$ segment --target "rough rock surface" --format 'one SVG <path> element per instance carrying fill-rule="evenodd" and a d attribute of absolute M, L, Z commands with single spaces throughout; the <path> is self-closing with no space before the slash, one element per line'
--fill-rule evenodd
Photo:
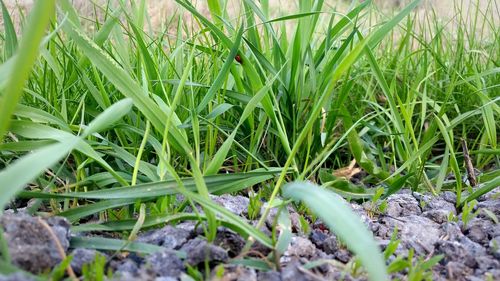
<path fill-rule="evenodd" d="M 59 263 L 62 259 L 57 247 L 58 242 L 64 251 L 67 251 L 69 246 L 69 229 L 70 225 L 68 221 L 59 217 L 53 217 L 46 220 L 19 213 L 21 214 L 4 214 L 0 219 L 0 224 L 3 228 L 4 232 L 4 236 L 7 242 L 10 254 L 13 264 L 27 271 L 34 273 L 38 273 L 50 269 Z M 42 220 L 50 226 L 51 232 L 43 226 Z"/>
<path fill-rule="evenodd" d="M 290 243 L 279 259 L 280 268 L 269 271 L 263 271 L 239 265 L 227 264 L 229 258 L 240 258 L 244 257 L 261 258 L 271 253 L 270 249 L 256 242 L 245 256 L 239 256 L 247 241 L 233 230 L 219 226 L 214 243 L 208 243 L 203 237 L 203 229 L 199 223 L 188 221 L 166 226 L 139 234 L 137 241 L 164 247 L 162 251 L 147 255 L 130 252 L 125 255 L 113 255 L 107 263 L 107 269 L 114 272 L 113 280 L 137 280 L 168 281 L 177 280 L 188 273 L 188 267 L 198 270 L 200 274 L 206 274 L 205 261 L 210 265 L 211 280 L 271 281 L 296 280 L 368 280 L 364 273 L 352 275 L 353 256 L 344 243 L 319 219 L 310 222 L 308 231 L 301 229 L 299 222 L 300 218 L 312 219 L 306 215 L 299 214 L 290 207 L 284 210 L 290 213 L 292 235 Z M 418 266 L 418 259 L 424 259 L 434 255 L 443 255 L 442 259 L 430 270 L 425 273 L 433 280 L 500 280 L 500 225 L 496 223 L 500 209 L 498 194 L 487 194 L 478 199 L 477 216 L 468 219 L 465 224 L 455 206 L 456 196 L 451 192 L 444 192 L 438 196 L 403 191 L 388 197 L 386 211 L 383 215 L 372 211 L 374 204 L 370 202 L 361 204 L 345 201 L 373 234 L 382 251 L 394 246 L 394 253 L 388 258 L 387 263 L 407 258 L 410 248 L 414 250 L 413 264 Z M 38 218 L 11 212 L 0 218 L 14 263 L 26 270 L 36 273 L 53 268 L 61 259 L 53 240 L 40 224 Z M 67 254 L 74 254 L 75 258 L 71 265 L 79 275 L 83 264 L 93 262 L 98 251 L 86 249 L 74 249 L 69 253 L 69 223 L 60 218 L 51 218 L 46 220 Z M 248 199 L 242 196 L 212 196 L 214 201 L 247 220 Z M 260 229 L 268 238 L 274 234 L 270 231 L 278 214 L 277 209 L 271 209 L 271 214 Z M 0 280 L 30 280 L 28 276 L 18 275 L 0 276 Z M 404 279 L 408 272 L 404 270 L 391 274 L 391 278 Z M 395 233 L 400 244 L 395 244 L 391 240 Z M 310 269 L 304 265 L 313 261 L 316 265 Z M 253 226 L 257 221 L 249 221 Z M 279 230 L 275 235 L 280 236 Z"/>
<path fill-rule="evenodd" d="M 219 228 L 214 243 L 214 245 L 221 247 L 227 251 L 229 257 L 234 257 L 238 255 L 241 251 L 245 245 L 245 240 L 241 236 L 234 232 L 228 229 L 224 228 Z"/>
<path fill-rule="evenodd" d="M 137 242 L 148 243 L 164 247 L 168 249 L 178 249 L 184 244 L 185 244 L 192 235 L 192 231 L 185 229 L 179 228 L 175 228 L 169 225 L 168 225 L 160 229 L 150 231 L 143 234 L 138 237 Z"/>
<path fill-rule="evenodd" d="M 387 206 L 386 211 L 387 215 L 398 218 L 397 217 L 413 215 L 421 215 L 421 210 L 419 204 L 415 197 L 410 194 L 395 194 L 387 197 Z"/>
<path fill-rule="evenodd" d="M 228 254 L 225 249 L 222 248 L 209 243 L 205 240 L 201 238 L 196 238 L 186 243 L 181 249 L 183 251 L 188 255 L 186 260 L 188 264 L 195 266 L 206 261 L 211 262 L 225 262 L 228 258 Z"/>
<path fill-rule="evenodd" d="M 177 278 L 185 271 L 185 267 L 182 260 L 178 257 L 176 253 L 170 250 L 166 250 L 149 255 L 146 260 L 146 268 L 150 269 L 153 275 L 159 277 L 166 277 Z"/>
<path fill-rule="evenodd" d="M 223 268 L 217 268 L 212 272 L 212 276 L 211 281 L 227 281 L 231 280 L 244 281 L 257 281 L 262 279 L 257 279 L 257 274 L 256 270 L 242 266 L 238 265 L 226 265 L 222 266 L 218 266 Z M 222 276 L 218 276 L 216 272 L 223 272 Z"/>
<path fill-rule="evenodd" d="M 28 276 L 22 273 L 19 272 L 8 275 L 4 275 L 0 274 L 0 281 L 35 281 L 35 279 Z"/>
<path fill-rule="evenodd" d="M 76 274 L 81 274 L 84 266 L 86 264 L 88 265 L 95 261 L 96 257 L 96 256 L 100 255 L 106 258 L 107 260 L 108 256 L 104 254 L 93 249 L 77 248 L 72 251 L 71 254 L 73 257 L 71 261 L 71 266 L 73 270 L 74 270 Z"/>
<path fill-rule="evenodd" d="M 434 248 L 434 244 L 438 241 L 440 233 L 439 224 L 436 223 L 425 217 L 413 215 L 399 219 L 395 219 L 390 217 L 385 217 L 381 219 L 381 225 L 383 230 L 378 233 L 383 238 L 389 239 L 397 227 L 398 233 L 398 238 L 400 239 L 403 246 L 408 249 L 413 248 L 418 255 L 425 255 L 431 253 Z"/>
<path fill-rule="evenodd" d="M 228 194 L 223 194 L 225 195 L 217 196 L 211 196 L 211 199 L 216 203 L 224 207 L 233 213 L 237 215 L 243 216 L 247 214 L 248 213 L 249 199 L 249 198 L 242 196 L 238 195 L 236 196 L 232 196 Z"/>

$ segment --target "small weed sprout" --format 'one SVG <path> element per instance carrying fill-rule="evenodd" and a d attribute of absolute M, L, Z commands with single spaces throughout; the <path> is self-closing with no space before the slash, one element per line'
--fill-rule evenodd
<path fill-rule="evenodd" d="M 480 213 L 480 210 L 479 209 L 475 211 L 474 210 L 478 202 L 476 201 L 478 200 L 473 200 L 463 206 L 461 218 L 463 223 L 463 228 L 466 229 L 469 222 L 474 218 Z"/>
<path fill-rule="evenodd" d="M 384 214 L 387 208 L 387 202 L 385 199 L 381 199 L 385 191 L 383 187 L 379 187 L 375 192 L 371 200 L 371 202 L 370 206 L 367 211 L 369 217 L 373 217 L 377 214 Z"/>
<path fill-rule="evenodd" d="M 248 211 L 248 216 L 250 220 L 255 220 L 259 215 L 263 204 L 261 200 L 261 193 L 260 191 L 256 193 L 250 190 L 249 195 L 249 200 Z"/>
<path fill-rule="evenodd" d="M 106 264 L 106 259 L 103 255 L 97 254 L 93 262 L 89 264 L 84 264 L 82 268 L 82 272 L 83 280 L 86 281 L 100 281 L 104 280 L 104 272 Z M 108 272 L 108 277 L 111 277 L 111 272 Z"/>

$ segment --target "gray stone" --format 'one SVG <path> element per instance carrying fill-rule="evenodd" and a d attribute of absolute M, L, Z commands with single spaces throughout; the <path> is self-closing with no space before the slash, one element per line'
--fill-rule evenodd
<path fill-rule="evenodd" d="M 456 200 L 457 198 L 456 193 L 449 191 L 445 191 L 441 193 L 440 196 L 442 198 L 446 201 L 453 204 L 454 205 L 456 204 Z"/>
<path fill-rule="evenodd" d="M 168 276 L 169 277 L 158 277 L 153 280 L 155 281 L 176 281 L 179 279 L 177 278 L 176 278 Z"/>
<path fill-rule="evenodd" d="M 40 273 L 51 268 L 56 265 L 62 260 L 61 255 L 58 250 L 57 245 L 49 231 L 41 224 L 38 217 L 33 217 L 26 214 L 5 214 L 0 219 L 0 223 L 4 230 L 4 236 L 7 242 L 13 264 L 27 271 L 34 273 Z M 66 252 L 69 246 L 69 222 L 63 218 L 53 218 L 45 220 L 50 227 L 64 251 Z"/>
<path fill-rule="evenodd" d="M 226 228 L 221 227 L 218 231 L 214 243 L 214 245 L 218 246 L 226 250 L 230 258 L 237 256 L 241 251 L 245 245 L 245 240 L 238 234 Z"/>
<path fill-rule="evenodd" d="M 296 237 L 292 237 L 290 245 L 284 253 L 283 256 L 288 257 L 305 257 L 309 258 L 314 256 L 316 253 L 316 248 L 314 244 L 308 239 L 302 237 L 298 237 L 294 236 Z"/>
<path fill-rule="evenodd" d="M 473 241 L 479 243 L 483 245 L 487 245 L 489 243 L 489 239 L 488 234 L 493 232 L 493 223 L 489 220 L 481 218 L 473 218 L 467 225 L 467 227 L 463 233 Z"/>
<path fill-rule="evenodd" d="M 454 204 L 449 202 L 441 197 L 420 194 L 418 193 L 414 193 L 414 196 L 419 200 L 422 207 L 422 211 L 423 211 L 422 215 L 438 223 L 442 223 L 447 222 L 448 218 L 450 214 L 456 215 L 456 209 Z"/>
<path fill-rule="evenodd" d="M 472 269 L 459 262 L 450 262 L 446 264 L 446 268 L 447 276 L 448 280 L 454 280 L 459 281 L 466 280 L 465 277 L 470 275 L 474 272 L 473 271 Z"/>
<path fill-rule="evenodd" d="M 478 267 L 478 271 L 482 273 L 485 273 L 491 270 L 496 269 L 500 269 L 500 261 L 491 256 L 486 255 L 482 256 L 475 257 Z"/>
<path fill-rule="evenodd" d="M 88 265 L 93 263 L 95 260 L 97 255 L 104 256 L 102 257 L 108 258 L 106 257 L 108 256 L 93 249 L 76 248 L 70 253 L 73 257 L 71 261 L 71 266 L 75 273 L 79 275 L 82 273 L 83 266 L 86 264 Z"/>
<path fill-rule="evenodd" d="M 462 263 L 469 267 L 473 268 L 477 266 L 477 262 L 475 258 L 477 257 L 486 255 L 486 250 L 479 244 L 471 240 L 467 236 L 461 235 L 463 236 L 454 237 L 457 239 L 449 240 L 439 240 L 436 244 L 436 254 L 444 254 L 443 262 L 453 261 Z"/>
<path fill-rule="evenodd" d="M 114 269 L 116 273 L 129 273 L 132 275 L 137 275 L 139 271 L 139 267 L 138 267 L 137 263 L 130 259 L 125 259 L 125 260 L 118 262 L 120 261 L 111 261 L 110 263 L 110 267 Z"/>
<path fill-rule="evenodd" d="M 495 200 L 496 200 L 500 199 L 500 186 L 497 187 L 487 193 L 483 195 L 478 198 L 478 201 Z"/>
<path fill-rule="evenodd" d="M 239 216 L 245 216 L 248 214 L 249 198 L 242 196 L 239 195 L 235 196 L 228 194 L 223 194 L 225 195 L 218 196 L 210 195 L 212 201 L 223 207 L 227 209 L 233 213 Z"/>
<path fill-rule="evenodd" d="M 387 198 L 387 206 L 386 211 L 387 215 L 397 218 L 406 216 L 415 215 L 421 215 L 421 210 L 418 201 L 410 194 L 393 194 Z"/>
<path fill-rule="evenodd" d="M 24 274 L 20 272 L 18 272 L 8 275 L 4 275 L 0 274 L 0 281 L 35 281 L 35 279 Z"/>
<path fill-rule="evenodd" d="M 446 240 L 456 240 L 460 239 L 464 236 L 458 224 L 454 222 L 448 222 L 443 224 L 442 224 L 440 229 L 442 232 L 445 241 Z"/>
<path fill-rule="evenodd" d="M 487 209 L 498 217 L 500 217 L 500 199 L 495 199 L 497 200 L 490 200 L 479 202 L 477 205 L 478 208 L 483 209 Z"/>
<path fill-rule="evenodd" d="M 497 237 L 492 238 L 489 243 L 489 247 L 490 253 L 498 259 L 500 259 L 500 236 L 495 236 Z"/>
<path fill-rule="evenodd" d="M 311 242 L 315 244 L 317 248 L 321 249 L 323 251 L 327 254 L 331 254 L 335 253 L 338 249 L 338 242 L 335 236 L 333 235 L 328 235 L 321 231 L 317 230 L 313 230 L 311 233 L 310 238 Z"/>
<path fill-rule="evenodd" d="M 423 211 L 428 211 L 438 209 L 445 210 L 449 212 L 450 213 L 456 214 L 456 209 L 454 203 L 451 203 L 440 197 L 431 197 L 431 199 L 425 205 L 423 209 Z"/>
<path fill-rule="evenodd" d="M 335 252 L 334 253 L 335 258 L 340 261 L 344 263 L 346 263 L 350 261 L 352 257 L 352 255 L 348 250 L 344 248 L 340 248 Z"/>
<path fill-rule="evenodd" d="M 373 219 L 369 216 L 367 210 L 369 210 L 373 207 L 371 202 L 366 202 L 362 204 L 364 205 L 355 204 L 353 203 L 349 204 L 354 213 L 358 216 L 361 221 L 370 229 L 373 222 Z"/>
<path fill-rule="evenodd" d="M 258 272 L 257 276 L 257 280 L 262 281 L 280 281 L 282 280 L 281 275 L 281 273 L 276 271 L 269 271 L 265 272 Z"/>
<path fill-rule="evenodd" d="M 298 261 L 294 261 L 290 263 L 289 263 L 286 267 L 282 269 L 282 274 L 281 276 L 283 281 L 318 281 L 323 279 L 317 276 L 316 276 L 312 273 L 306 269 L 302 267 L 300 263 Z"/>
<path fill-rule="evenodd" d="M 204 233 L 204 226 L 206 226 L 206 223 L 202 222 L 203 223 L 192 221 L 184 221 L 174 226 L 175 228 L 184 230 L 189 232 L 190 233 L 190 237 L 195 237 L 199 235 L 203 235 Z"/>
<path fill-rule="evenodd" d="M 216 273 L 220 271 L 216 267 L 212 272 L 212 276 L 211 280 L 214 281 L 220 280 L 221 281 L 256 281 L 261 279 L 257 279 L 257 274 L 255 270 L 251 268 L 244 267 L 240 265 L 220 265 L 224 268 L 222 276 L 216 276 Z"/>
<path fill-rule="evenodd" d="M 444 223 L 448 221 L 448 218 L 451 212 L 444 209 L 438 209 L 434 210 L 431 210 L 423 212 L 423 216 L 430 219 L 435 222 L 440 224 Z"/>
<path fill-rule="evenodd" d="M 146 243 L 152 244 L 164 247 L 168 249 L 179 249 L 183 244 L 187 242 L 190 237 L 192 236 L 192 232 L 188 230 L 168 225 L 160 229 L 152 230 L 140 235 L 139 236 L 136 241 Z"/>
<path fill-rule="evenodd" d="M 398 230 L 398 237 L 401 241 L 402 248 L 408 249 L 413 248 L 418 255 L 425 255 L 431 253 L 434 248 L 434 244 L 438 241 L 441 233 L 439 225 L 427 218 L 414 215 L 409 216 L 402 219 L 402 220 L 385 217 L 381 219 L 381 223 L 386 227 L 388 231 L 384 231 L 384 236 L 380 236 L 380 238 L 389 240 L 396 226 Z"/>
<path fill-rule="evenodd" d="M 190 265 L 195 266 L 201 263 L 206 261 L 211 262 L 223 262 L 227 261 L 228 257 L 228 253 L 222 248 L 208 243 L 207 241 L 200 238 L 196 238 L 189 241 L 180 249 L 185 252 L 186 252 L 187 256 L 186 262 Z"/>
<path fill-rule="evenodd" d="M 290 220 L 291 224 L 291 228 L 296 232 L 300 229 L 300 215 L 295 212 L 292 207 L 288 207 L 286 210 L 282 210 L 282 212 L 284 211 L 288 211 L 289 213 Z M 274 224 L 276 223 L 276 217 L 278 214 L 278 208 L 271 208 L 268 216 L 267 216 L 265 221 L 266 225 L 269 229 L 272 229 Z M 263 215 L 264 212 L 266 207 L 267 202 L 261 208 L 260 214 Z"/>
<path fill-rule="evenodd" d="M 271 251 L 271 249 L 258 241 L 257 241 L 252 244 L 251 249 L 252 252 L 261 254 L 258 256 L 264 256 L 268 255 Z M 259 228 L 258 229 L 264 234 L 268 237 L 272 237 L 272 233 L 266 225 L 264 225 Z M 252 221 L 251 224 L 252 226 L 257 227 L 258 221 Z"/>
<path fill-rule="evenodd" d="M 179 277 L 185 270 L 184 264 L 174 251 L 170 250 L 165 250 L 149 255 L 146 259 L 146 265 L 153 275 L 161 277 Z"/>
<path fill-rule="evenodd" d="M 472 276 L 467 276 L 464 278 L 468 281 L 484 281 L 484 279 L 478 277 Z"/>
<path fill-rule="evenodd" d="M 113 275 L 113 281 L 135 281 L 139 280 L 144 281 L 153 281 L 157 278 L 155 276 L 151 276 L 152 272 L 147 272 L 147 270 L 140 270 L 137 274 L 133 274 L 129 272 L 115 272 Z"/>
<path fill-rule="evenodd" d="M 477 264 L 474 256 L 472 253 L 468 252 L 466 248 L 460 243 L 456 241 L 439 241 L 436 245 L 436 254 L 444 254 L 443 262 L 447 263 L 450 262 L 457 262 L 462 263 L 469 267 L 475 267 Z"/>

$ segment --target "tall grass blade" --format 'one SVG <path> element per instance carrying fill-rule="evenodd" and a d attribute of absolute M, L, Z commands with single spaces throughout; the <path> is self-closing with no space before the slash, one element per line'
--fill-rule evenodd
<path fill-rule="evenodd" d="M 10 15 L 8 10 L 3 0 L 1 0 L 0 3 L 1 4 L 4 26 L 5 35 L 4 52 L 5 52 L 4 59 L 5 60 L 13 56 L 16 50 L 18 45 L 18 41 L 16 32 Z"/>
<path fill-rule="evenodd" d="M 55 11 L 55 0 L 48 0 L 46 1 L 37 1 L 31 13 L 25 32 L 21 39 L 17 53 L 14 58 L 14 62 L 9 70 L 8 81 L 0 96 L 0 143 L 2 143 L 6 132 L 8 129 L 12 115 L 22 94 L 22 90 L 26 81 L 28 78 L 38 55 L 38 48 L 52 15 Z"/>
<path fill-rule="evenodd" d="M 345 243 L 347 247 L 357 255 L 363 264 L 369 275 L 369 279 L 375 281 L 382 281 L 389 280 L 387 275 L 385 263 L 382 255 L 372 235 L 361 221 L 338 195 L 314 184 L 307 182 L 294 182 L 288 184 L 284 187 L 283 194 L 285 197 L 304 202 L 317 216 L 321 218 L 336 235 Z"/>

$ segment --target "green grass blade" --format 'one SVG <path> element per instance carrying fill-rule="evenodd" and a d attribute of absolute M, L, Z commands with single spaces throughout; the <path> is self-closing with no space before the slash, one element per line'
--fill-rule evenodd
<path fill-rule="evenodd" d="M 55 9 L 55 0 L 49 0 L 45 1 L 37 1 L 30 15 L 29 21 L 19 45 L 17 54 L 14 58 L 15 61 L 10 69 L 9 78 L 7 84 L 1 94 L 0 99 L 0 112 L 2 112 L 0 119 L 0 143 L 3 142 L 4 136 L 9 127 L 12 115 L 22 94 L 23 87 L 31 72 L 33 66 L 38 55 L 38 49 L 46 28 Z"/>
<path fill-rule="evenodd" d="M 128 186 L 85 192 L 78 192 L 58 194 L 53 193 L 31 192 L 24 191 L 19 194 L 20 197 L 31 198 L 43 198 L 47 199 L 54 198 L 74 198 L 97 199 L 126 199 L 135 198 L 137 199 L 170 195 L 179 193 L 179 189 L 176 180 L 168 180 L 160 182 L 141 184 L 132 187 Z M 234 174 L 223 174 L 203 177 L 210 193 L 218 194 L 232 192 L 245 188 L 271 178 L 282 170 L 278 169 L 264 172 L 260 171 Z M 190 191 L 195 191 L 196 189 L 194 178 L 183 178 L 182 181 L 185 188 Z"/>
<path fill-rule="evenodd" d="M 285 197 L 304 202 L 317 216 L 321 218 L 336 235 L 345 243 L 347 247 L 357 255 L 363 264 L 369 275 L 369 279 L 375 281 L 382 281 L 389 280 L 386 271 L 385 263 L 382 255 L 372 235 L 361 221 L 338 195 L 316 185 L 308 182 L 296 182 L 285 185 L 283 193 Z"/>
<path fill-rule="evenodd" d="M 145 94 L 141 86 L 107 54 L 86 36 L 79 31 L 74 27 L 65 27 L 64 29 L 88 58 L 113 84 L 123 95 L 132 99 L 135 105 L 146 117 L 158 131 L 163 132 L 165 127 L 165 121 L 167 118 L 167 114 L 159 108 L 157 104 Z M 177 127 L 172 126 L 168 132 L 174 147 L 182 153 L 190 153 L 191 148 L 185 136 L 181 133 Z"/>
<path fill-rule="evenodd" d="M 218 90 L 222 87 L 224 82 L 228 78 L 226 78 L 229 72 L 230 68 L 235 62 L 235 57 L 237 54 L 241 43 L 241 39 L 243 34 L 243 27 L 240 27 L 233 45 L 230 50 L 229 54 L 222 68 L 216 78 L 214 82 L 209 89 L 207 93 L 202 100 L 198 105 L 197 110 L 198 113 L 202 111 L 214 97 Z"/>
<path fill-rule="evenodd" d="M 476 199 L 481 196 L 487 193 L 500 186 L 500 177 L 496 177 L 496 178 L 489 181 L 481 184 L 477 189 L 465 198 L 462 199 L 459 203 L 459 207 L 463 207 L 464 204 L 471 201 Z"/>
<path fill-rule="evenodd" d="M 228 210 L 224 207 L 220 206 L 213 202 L 197 194 L 189 192 L 182 193 L 187 196 L 205 208 L 212 211 L 220 216 L 225 220 L 241 229 L 243 232 L 244 236 L 250 236 L 261 243 L 266 247 L 273 248 L 272 240 L 263 233 L 243 220 L 242 218 L 234 214 Z"/>
<path fill-rule="evenodd" d="M 16 34 L 14 26 L 11 18 L 7 8 L 3 0 L 1 0 L 0 3 L 2 7 L 2 12 L 4 25 L 5 37 L 4 50 L 5 54 L 4 59 L 5 60 L 13 56 L 17 48 L 18 44 L 17 34 Z"/>
<path fill-rule="evenodd" d="M 107 109 L 101 114 L 94 119 L 85 129 L 83 132 L 82 137 L 89 136 L 89 135 L 103 131 L 108 128 L 120 119 L 131 110 L 133 104 L 132 99 L 128 98 L 114 103 L 112 106 Z"/>
<path fill-rule="evenodd" d="M 137 200 L 134 198 L 130 198 L 126 199 L 104 200 L 93 204 L 89 204 L 70 209 L 57 214 L 58 216 L 62 216 L 67 218 L 70 222 L 75 222 L 84 217 L 103 211 L 110 209 L 129 205 L 134 204 Z M 146 201 L 143 198 L 142 202 Z"/>
<path fill-rule="evenodd" d="M 119 251 L 125 251 L 141 253 L 148 254 L 152 254 L 156 252 L 166 249 L 163 247 L 145 243 L 135 242 L 130 242 L 126 240 L 113 239 L 109 238 L 95 237 L 72 237 L 70 241 L 70 248 L 81 248 L 101 250 Z"/>
<path fill-rule="evenodd" d="M 33 180 L 47 168 L 53 165 L 66 155 L 76 146 L 80 139 L 76 137 L 69 139 L 66 141 L 47 146 L 16 161 L 0 172 L 0 181 L 2 184 L 0 187 L 0 192 L 2 195 L 0 198 L 0 213 L 2 213 L 6 205 L 20 190 L 24 188 L 26 184 Z"/>

